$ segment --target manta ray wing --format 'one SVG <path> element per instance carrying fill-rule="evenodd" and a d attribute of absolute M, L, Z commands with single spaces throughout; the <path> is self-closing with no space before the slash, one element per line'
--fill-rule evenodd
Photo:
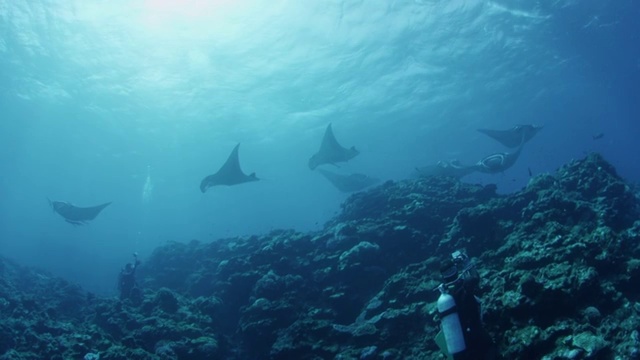
<path fill-rule="evenodd" d="M 496 140 L 505 146 L 510 148 L 513 147 L 512 138 L 510 130 L 502 130 L 482 129 L 478 129 L 478 131 Z"/>
<path fill-rule="evenodd" d="M 484 158 L 477 163 L 475 167 L 478 171 L 486 173 L 497 173 L 502 172 L 513 166 L 519 157 L 526 142 L 526 133 L 522 133 L 519 145 L 517 150 L 511 153 L 507 152 L 499 153 L 492 154 Z"/>
<path fill-rule="evenodd" d="M 226 185 L 230 186 L 247 182 L 259 180 L 254 173 L 248 175 L 244 174 L 240 167 L 239 158 L 239 144 L 237 144 L 232 151 L 225 162 L 215 174 L 207 176 L 201 181 L 200 188 L 203 193 L 210 187 L 218 185 Z"/>
<path fill-rule="evenodd" d="M 327 127 L 325 132 L 323 138 L 319 151 L 310 158 L 309 163 L 310 170 L 314 170 L 318 166 L 324 164 L 334 164 L 338 162 L 345 162 L 353 158 L 360 153 L 354 148 L 356 147 L 346 148 L 339 144 L 336 139 L 332 130 L 332 124 L 330 123 Z"/>
<path fill-rule="evenodd" d="M 342 192 L 353 192 L 361 190 L 374 184 L 380 181 L 379 180 L 368 176 L 363 174 L 356 173 L 348 175 L 343 175 L 339 174 L 326 170 L 322 169 L 318 169 L 321 174 L 328 180 L 339 190 Z"/>
<path fill-rule="evenodd" d="M 414 173 L 416 177 L 422 177 L 443 176 L 448 177 L 461 178 L 477 170 L 476 169 L 475 166 L 467 166 L 463 165 L 457 160 L 450 160 L 448 161 L 440 161 L 435 164 L 416 168 Z"/>
<path fill-rule="evenodd" d="M 238 183 L 247 176 L 242 172 L 239 161 L 239 144 L 237 144 L 229 155 L 225 162 L 216 174 L 222 183 L 225 183 L 230 185 Z"/>
<path fill-rule="evenodd" d="M 526 142 L 533 138 L 542 128 L 542 126 L 532 125 L 517 125 L 508 130 L 477 129 L 479 132 L 483 133 L 496 140 L 506 147 L 513 148 L 518 147 L 524 136 L 524 142 Z"/>
<path fill-rule="evenodd" d="M 60 215 L 68 222 L 74 225 L 81 225 L 91 220 L 95 219 L 100 212 L 109 205 L 112 203 L 110 202 L 95 206 L 89 207 L 79 207 L 66 202 L 54 201 L 49 201 L 54 211 Z"/>
<path fill-rule="evenodd" d="M 324 134 L 320 149 L 320 152 L 327 153 L 339 151 L 346 150 L 346 149 L 338 143 L 333 132 L 331 122 L 327 127 Z"/>

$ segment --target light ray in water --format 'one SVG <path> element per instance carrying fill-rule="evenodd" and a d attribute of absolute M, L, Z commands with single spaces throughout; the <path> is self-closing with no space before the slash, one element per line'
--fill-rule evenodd
<path fill-rule="evenodd" d="M 148 203 L 152 200 L 153 196 L 154 183 L 153 182 L 151 178 L 151 167 L 147 165 L 147 176 L 143 187 L 142 196 L 143 203 Z"/>

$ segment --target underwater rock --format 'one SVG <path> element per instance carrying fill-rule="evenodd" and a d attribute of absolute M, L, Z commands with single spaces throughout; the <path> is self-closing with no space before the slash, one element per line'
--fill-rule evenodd
<path fill-rule="evenodd" d="M 376 258 L 381 248 L 377 245 L 369 242 L 363 241 L 340 255 L 339 260 L 339 269 L 344 270 L 351 266 L 360 265 L 365 266 L 368 264 L 373 265 L 378 262 Z"/>
<path fill-rule="evenodd" d="M 534 176 L 523 190 L 507 195 L 497 195 L 495 186 L 469 185 L 454 179 L 437 177 L 390 182 L 350 196 L 342 206 L 342 212 L 314 234 L 281 229 L 267 234 L 203 242 L 172 242 L 157 248 L 140 269 L 143 298 L 139 307 L 116 299 L 91 296 L 71 283 L 0 258 L 0 359 L 78 359 L 89 353 L 100 354 L 100 359 L 196 359 L 227 358 L 292 359 L 303 358 L 386 359 L 437 358 L 441 356 L 433 339 L 439 328 L 435 319 L 439 263 L 460 247 L 477 260 L 485 326 L 498 343 L 503 358 L 524 359 L 638 358 L 640 318 L 640 205 L 635 193 L 599 155 L 591 155 L 561 167 L 556 173 Z"/>
<path fill-rule="evenodd" d="M 171 290 L 164 288 L 160 288 L 155 294 L 154 304 L 161 310 L 167 313 L 172 314 L 176 313 L 179 307 L 178 300 Z"/>
<path fill-rule="evenodd" d="M 603 339 L 589 332 L 583 332 L 572 337 L 572 345 L 576 347 L 585 351 L 585 357 L 592 357 L 596 355 L 603 349 L 607 346 L 607 342 Z"/>
<path fill-rule="evenodd" d="M 253 295 L 257 297 L 275 300 L 282 297 L 286 292 L 300 289 L 303 283 L 303 279 L 301 276 L 288 274 L 284 276 L 277 275 L 274 271 L 271 270 L 257 281 L 253 289 Z"/>
<path fill-rule="evenodd" d="M 599 323 L 601 319 L 602 315 L 598 309 L 593 306 L 589 306 L 582 311 L 582 312 L 586 320 L 592 325 L 597 326 Z"/>

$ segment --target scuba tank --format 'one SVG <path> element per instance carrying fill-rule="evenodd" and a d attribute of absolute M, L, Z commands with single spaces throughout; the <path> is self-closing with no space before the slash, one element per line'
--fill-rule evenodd
<path fill-rule="evenodd" d="M 442 285 L 439 289 L 441 293 L 437 301 L 437 307 L 441 321 L 441 330 L 444 336 L 448 353 L 454 355 L 464 351 L 466 348 L 463 332 L 455 301 L 452 295 L 447 293 Z"/>

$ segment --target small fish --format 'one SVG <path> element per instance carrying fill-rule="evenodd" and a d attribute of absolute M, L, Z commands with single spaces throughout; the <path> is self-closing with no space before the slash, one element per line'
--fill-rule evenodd
<path fill-rule="evenodd" d="M 532 176 L 532 172 L 530 168 L 528 166 L 528 173 L 531 178 Z"/>
<path fill-rule="evenodd" d="M 598 140 L 603 138 L 604 137 L 604 133 L 600 132 L 602 133 L 597 133 L 599 134 L 592 135 L 592 139 L 594 140 Z"/>

